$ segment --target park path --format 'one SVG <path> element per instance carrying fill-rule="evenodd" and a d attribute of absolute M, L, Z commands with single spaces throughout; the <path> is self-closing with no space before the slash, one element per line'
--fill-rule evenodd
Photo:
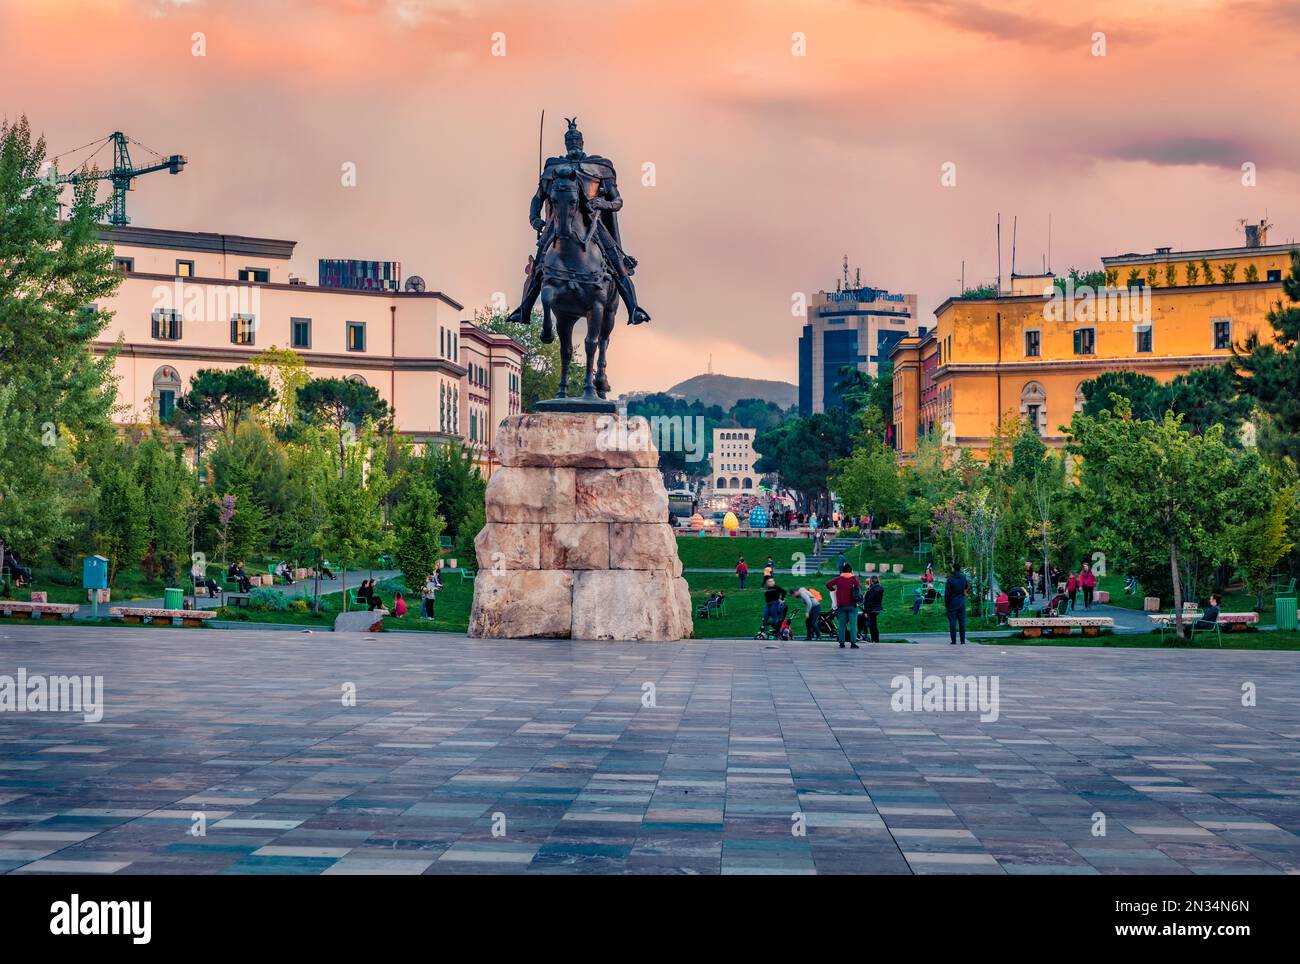
<path fill-rule="evenodd" d="M 363 578 L 373 578 L 381 582 L 402 575 L 398 570 L 361 570 L 347 572 L 347 587 L 356 588 Z M 101 617 L 106 616 L 108 608 L 162 608 L 164 599 L 158 598 L 115 601 L 100 607 Z M 305 594 L 311 599 L 313 580 L 307 578 L 292 585 L 278 584 L 264 588 L 293 595 Z M 322 595 L 339 592 L 342 585 L 341 577 L 334 580 L 323 579 L 321 583 Z M 207 597 L 196 597 L 197 609 L 218 609 L 218 599 Z M 92 605 L 81 603 L 76 619 L 89 619 L 92 615 Z"/>

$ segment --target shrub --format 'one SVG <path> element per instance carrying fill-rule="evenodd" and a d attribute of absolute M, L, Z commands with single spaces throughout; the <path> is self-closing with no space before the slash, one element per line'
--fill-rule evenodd
<path fill-rule="evenodd" d="M 285 594 L 266 587 L 255 587 L 250 594 L 249 607 L 254 610 L 280 612 L 288 611 L 290 602 Z"/>

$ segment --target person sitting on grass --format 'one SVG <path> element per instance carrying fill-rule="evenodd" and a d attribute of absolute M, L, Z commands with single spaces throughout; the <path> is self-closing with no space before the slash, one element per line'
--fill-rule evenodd
<path fill-rule="evenodd" d="M 407 612 L 407 607 L 401 591 L 395 592 L 395 598 L 393 610 L 393 615 L 397 618 L 401 618 L 405 616 Z"/>

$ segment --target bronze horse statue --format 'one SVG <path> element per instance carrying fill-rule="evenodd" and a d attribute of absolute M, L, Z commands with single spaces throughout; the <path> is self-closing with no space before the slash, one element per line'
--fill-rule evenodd
<path fill-rule="evenodd" d="M 542 342 L 554 341 L 557 326 L 560 340 L 561 370 L 557 398 L 566 398 L 569 372 L 573 355 L 573 330 L 578 319 L 586 318 L 586 375 L 583 397 L 605 399 L 610 388 L 606 374 L 606 350 L 615 322 L 618 293 L 615 275 L 601 247 L 593 238 L 599 219 L 599 212 L 589 205 L 576 171 L 572 167 L 562 166 L 555 171 L 547 193 L 550 214 L 549 243 L 542 257 L 540 298 L 543 312 Z"/>

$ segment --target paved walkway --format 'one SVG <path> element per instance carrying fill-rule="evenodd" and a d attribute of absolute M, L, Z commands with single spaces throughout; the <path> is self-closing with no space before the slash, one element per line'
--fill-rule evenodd
<path fill-rule="evenodd" d="M 827 646 L 736 641 L 651 644 L 476 641 L 453 635 L 312 636 L 254 631 L 117 629 L 100 633 L 69 625 L 0 626 L 0 674 L 103 674 L 104 720 L 94 725 L 71 713 L 11 712 L 0 717 L 0 872 L 215 873 L 1102 873 L 1300 873 L 1300 663 L 1294 653 L 1118 650 L 982 646 L 922 648 L 886 645 L 843 651 Z M 998 681 L 997 720 L 964 711 L 898 712 L 891 708 L 891 679 L 923 674 L 979 674 Z M 1242 707 L 1245 684 L 1257 687 L 1258 706 Z M 356 706 L 342 706 L 341 695 L 354 686 Z"/>

